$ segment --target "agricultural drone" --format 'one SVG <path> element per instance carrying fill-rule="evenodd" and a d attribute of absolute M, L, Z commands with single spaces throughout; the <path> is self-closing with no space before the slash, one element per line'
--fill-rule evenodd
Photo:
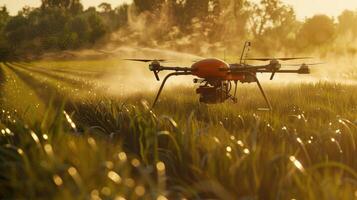
<path fill-rule="evenodd" d="M 191 67 L 176 67 L 164 66 L 160 63 L 167 61 L 163 59 L 149 60 L 151 59 L 125 59 L 125 60 L 149 63 L 149 68 L 154 74 L 157 80 L 160 81 L 159 72 L 166 71 L 172 71 L 164 79 L 160 87 L 152 106 L 153 108 L 155 106 L 164 87 L 169 77 L 189 75 L 196 76 L 193 82 L 201 85 L 196 89 L 196 93 L 200 96 L 199 101 L 203 103 L 212 104 L 222 103 L 228 100 L 232 100 L 233 102 L 237 102 L 237 88 L 238 82 L 243 83 L 257 83 L 261 93 L 263 96 L 268 107 L 264 110 L 271 110 L 272 108 L 271 104 L 266 95 L 257 77 L 257 73 L 271 73 L 270 81 L 278 73 L 310 74 L 310 65 L 316 65 L 321 63 L 307 64 L 281 64 L 280 61 L 285 61 L 305 59 L 310 59 L 310 57 L 271 58 L 247 58 L 247 53 L 251 45 L 250 41 L 244 44 L 243 50 L 241 54 L 239 63 L 229 64 L 217 58 L 213 58 L 203 59 L 194 63 Z M 263 65 L 251 65 L 246 63 L 246 61 L 264 61 L 270 63 Z M 289 69 L 281 69 L 284 66 L 297 66 L 301 68 L 293 70 Z M 234 91 L 232 95 L 233 84 L 234 82 Z"/>

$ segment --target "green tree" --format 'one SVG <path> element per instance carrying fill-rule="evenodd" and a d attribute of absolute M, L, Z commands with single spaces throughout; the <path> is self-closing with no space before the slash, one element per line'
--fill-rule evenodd
<path fill-rule="evenodd" d="M 69 11 L 73 14 L 77 14 L 83 11 L 83 6 L 80 2 L 80 0 L 42 0 L 42 5 L 40 6 L 44 9 L 49 8 L 58 8 L 65 9 Z"/>
<path fill-rule="evenodd" d="M 216 28 L 216 38 L 220 38 L 220 41 L 224 42 L 224 46 L 233 46 L 230 44 L 239 44 L 246 38 L 247 32 L 247 27 L 250 11 L 249 13 L 250 4 L 244 0 L 219 0 L 221 12 L 219 16 L 219 23 L 221 26 Z M 233 37 L 226 37 L 228 36 L 235 36 Z"/>
<path fill-rule="evenodd" d="M 264 54 L 273 54 L 278 53 L 275 51 L 283 52 L 285 49 L 289 49 L 294 48 L 294 42 L 296 37 L 296 33 L 299 28 L 299 23 L 296 19 L 295 13 L 293 8 L 285 4 L 280 0 L 262 0 L 258 3 L 251 3 L 249 6 L 249 17 L 248 28 L 250 32 L 250 36 L 253 40 L 255 45 L 255 49 Z"/>
<path fill-rule="evenodd" d="M 252 9 L 250 17 L 250 24 L 251 32 L 255 38 L 263 36 L 266 31 L 279 27 L 287 27 L 288 30 L 292 27 L 288 27 L 296 21 L 294 11 L 292 7 L 283 4 L 281 0 L 261 0 L 260 4 L 252 4 Z M 281 35 L 285 35 L 285 33 L 281 33 Z"/>
<path fill-rule="evenodd" d="M 106 25 L 112 31 L 117 29 L 119 25 L 119 20 L 121 19 L 117 16 L 116 11 L 117 10 L 113 10 L 111 4 L 107 3 L 103 2 L 105 3 L 102 3 L 98 6 L 101 11 L 99 14 L 103 21 Z"/>
<path fill-rule="evenodd" d="M 356 38 L 357 36 L 357 12 L 352 11 L 348 10 L 345 10 L 338 18 L 338 33 L 342 35 L 345 35 L 351 33 L 354 38 Z"/>
<path fill-rule="evenodd" d="M 186 17 L 188 17 L 188 21 L 192 20 L 194 18 L 198 18 L 202 19 L 207 16 L 208 16 L 209 8 L 209 0 L 186 0 L 185 4 L 184 5 L 185 13 L 181 13 Z"/>
<path fill-rule="evenodd" d="M 124 4 L 120 6 L 116 8 L 115 7 L 114 13 L 115 11 L 115 21 L 116 19 L 115 29 L 126 26 L 128 22 L 128 18 L 129 6 L 128 4 Z"/>
<path fill-rule="evenodd" d="M 6 7 L 4 6 L 2 7 L 0 7 L 0 31 L 4 28 L 10 18 L 9 13 Z"/>
<path fill-rule="evenodd" d="M 19 15 L 23 15 L 21 16 L 27 17 L 31 14 L 34 9 L 35 8 L 28 7 L 30 6 L 26 6 L 22 8 L 23 9 L 19 11 L 18 14 Z"/>
<path fill-rule="evenodd" d="M 104 2 L 102 3 L 98 6 L 101 10 L 101 12 L 105 13 L 109 13 L 112 12 L 112 8 L 111 4 Z"/>
<path fill-rule="evenodd" d="M 307 19 L 305 23 L 302 26 L 298 34 L 297 40 L 299 41 L 298 44 L 303 48 L 310 46 L 314 47 L 318 47 L 322 45 L 327 45 L 332 43 L 335 35 L 336 29 L 333 19 L 325 15 L 316 15 L 311 18 Z"/>
<path fill-rule="evenodd" d="M 97 12 L 96 7 L 90 6 L 92 7 L 88 7 L 87 10 L 83 11 L 86 13 L 96 13 Z"/>
<path fill-rule="evenodd" d="M 40 10 L 32 13 L 29 18 L 30 19 L 31 29 L 35 29 L 36 35 L 34 35 L 34 37 L 38 36 L 45 37 L 56 34 L 61 33 L 65 28 L 67 23 L 70 21 L 71 17 L 69 14 L 61 9 L 55 8 L 50 8 L 52 9 Z"/>
<path fill-rule="evenodd" d="M 80 16 L 75 16 L 68 24 L 68 31 L 72 33 L 76 33 L 77 37 L 79 41 L 78 42 L 79 44 L 86 43 L 88 40 L 90 28 L 88 22 L 85 18 Z"/>
<path fill-rule="evenodd" d="M 107 28 L 104 23 L 102 19 L 100 18 L 98 14 L 94 13 L 91 13 L 88 18 L 88 23 L 90 28 L 89 37 L 89 42 L 94 43 L 100 38 L 104 36 L 107 32 Z"/>
<path fill-rule="evenodd" d="M 135 6 L 139 12 L 139 13 L 147 11 L 150 12 L 152 12 L 157 9 L 166 1 L 164 0 L 134 0 L 133 2 Z"/>
<path fill-rule="evenodd" d="M 177 0 L 179 1 L 172 0 L 170 5 L 172 10 L 175 21 L 180 28 L 183 29 L 189 29 L 192 24 L 191 24 L 194 20 L 202 22 L 208 22 L 209 20 L 213 21 L 216 17 L 220 15 L 221 10 L 220 9 L 220 4 L 219 0 Z"/>
<path fill-rule="evenodd" d="M 17 46 L 21 44 L 21 42 L 27 39 L 27 31 L 28 33 L 27 26 L 28 22 L 26 18 L 20 15 L 19 15 L 10 19 L 4 28 L 5 38 L 6 36 L 7 41 L 15 46 Z"/>
<path fill-rule="evenodd" d="M 12 54 L 12 52 L 14 52 L 9 43 L 6 39 L 4 32 L 4 28 L 5 28 L 10 18 L 7 8 L 4 6 L 2 7 L 0 7 L 0 61 L 2 61 L 6 60 L 10 58 Z"/>
<path fill-rule="evenodd" d="M 70 0 L 42 0 L 42 8 L 54 7 L 69 8 L 72 3 L 72 1 Z"/>

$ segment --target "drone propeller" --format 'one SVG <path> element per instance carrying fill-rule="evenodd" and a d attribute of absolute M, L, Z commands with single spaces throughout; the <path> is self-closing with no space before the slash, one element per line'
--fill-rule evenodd
<path fill-rule="evenodd" d="M 162 59 L 123 59 L 129 61 L 142 62 L 146 63 L 151 62 L 149 65 L 149 69 L 154 73 L 155 77 L 159 82 L 160 79 L 158 73 L 161 71 L 160 66 L 161 68 L 160 62 L 164 62 L 168 60 Z"/>
<path fill-rule="evenodd" d="M 284 61 L 295 60 L 308 59 L 312 59 L 312 57 L 287 57 L 285 58 L 247 58 L 244 60 L 257 61 L 264 61 L 277 60 Z"/>
<path fill-rule="evenodd" d="M 161 62 L 165 62 L 168 60 L 162 59 L 123 59 L 129 61 L 143 62 L 147 63 L 148 62 L 152 62 L 156 61 Z"/>
<path fill-rule="evenodd" d="M 313 66 L 325 64 L 326 63 L 304 63 L 300 64 L 283 64 L 283 66 L 291 66 L 296 67 L 304 65 L 309 66 Z"/>

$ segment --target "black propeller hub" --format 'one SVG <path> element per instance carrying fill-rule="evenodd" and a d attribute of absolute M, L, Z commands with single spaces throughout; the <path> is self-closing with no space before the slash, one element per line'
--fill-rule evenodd
<path fill-rule="evenodd" d="M 154 61 L 149 65 L 149 69 L 152 71 L 159 71 L 161 67 L 161 65 L 159 61 Z"/>
<path fill-rule="evenodd" d="M 278 60 L 274 59 L 270 61 L 270 67 L 269 67 L 272 71 L 276 71 L 280 69 L 281 67 L 281 65 Z"/>
<path fill-rule="evenodd" d="M 310 70 L 309 66 L 306 64 L 302 64 L 299 70 L 298 71 L 299 74 L 310 74 L 311 71 Z"/>
<path fill-rule="evenodd" d="M 162 67 L 159 60 L 155 60 L 151 62 L 149 66 L 149 68 L 154 74 L 158 82 L 160 79 L 158 74 L 162 69 Z"/>

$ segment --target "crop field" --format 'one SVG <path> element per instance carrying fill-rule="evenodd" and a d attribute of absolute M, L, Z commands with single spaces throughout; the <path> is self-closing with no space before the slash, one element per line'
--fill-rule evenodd
<path fill-rule="evenodd" d="M 139 76 L 134 78 L 128 69 L 121 73 L 113 73 L 122 64 L 114 59 L 84 61 L 49 61 L 0 63 L 0 199 L 205 199 L 357 199 L 357 85 L 334 82 L 292 83 L 277 87 L 273 85 L 265 86 L 274 111 L 257 111 L 265 103 L 256 87 L 239 86 L 238 104 L 228 103 L 216 105 L 200 104 L 192 86 L 166 88 L 155 110 L 150 108 L 158 85 L 145 67 L 139 75 L 150 75 L 149 82 Z M 132 76 L 128 83 L 125 76 Z"/>

